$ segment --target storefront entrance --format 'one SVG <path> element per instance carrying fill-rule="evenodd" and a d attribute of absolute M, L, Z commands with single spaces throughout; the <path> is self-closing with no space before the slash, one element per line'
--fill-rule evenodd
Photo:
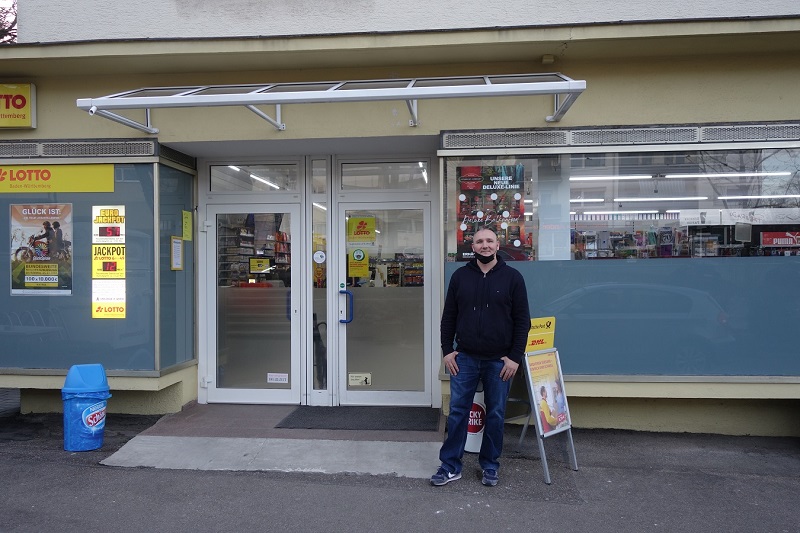
<path fill-rule="evenodd" d="M 375 204 L 344 203 L 339 205 L 339 249 L 335 256 L 338 261 L 338 313 L 337 322 L 339 357 L 339 396 L 341 404 L 382 405 L 431 405 L 428 371 L 430 360 L 428 347 L 430 336 L 430 303 L 428 283 L 430 276 L 429 204 L 408 202 L 401 205 L 389 203 Z"/>
<path fill-rule="evenodd" d="M 200 375 L 200 387 L 206 389 L 208 403 L 276 403 L 330 406 L 345 405 L 433 405 L 432 332 L 432 258 L 431 203 L 427 194 L 392 193 L 383 188 L 379 191 L 352 191 L 325 198 L 315 195 L 284 195 L 285 201 L 278 201 L 278 194 L 252 194 L 248 204 L 241 195 L 213 195 L 214 203 L 206 204 L 204 261 L 206 298 L 205 331 L 200 333 L 207 347 L 207 370 Z M 302 194 L 302 180 L 280 180 L 271 176 L 276 166 L 267 167 L 259 173 L 243 166 L 226 166 L 234 177 L 244 173 L 273 183 L 296 183 L 294 191 Z M 380 175 L 410 174 L 428 166 L 415 161 L 411 163 L 369 164 Z M 359 172 L 365 172 L 357 163 L 348 163 Z M 302 165 L 297 165 L 297 175 L 303 175 Z M 303 206 L 301 198 L 311 196 Z"/>
<path fill-rule="evenodd" d="M 206 333 L 209 346 L 215 355 L 214 376 L 208 388 L 208 399 L 212 402 L 259 403 L 299 403 L 301 394 L 300 335 L 301 328 L 300 291 L 291 289 L 299 287 L 300 275 L 291 259 L 292 235 L 299 235 L 299 205 L 267 205 L 208 205 L 209 242 L 215 244 L 207 248 L 207 265 L 213 265 L 213 282 L 207 284 L 209 329 Z"/>

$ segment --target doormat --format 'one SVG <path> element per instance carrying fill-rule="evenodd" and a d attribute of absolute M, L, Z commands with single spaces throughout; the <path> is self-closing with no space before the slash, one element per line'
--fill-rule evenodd
<path fill-rule="evenodd" d="M 352 406 L 334 407 L 300 406 L 278 423 L 275 428 L 353 430 L 392 430 L 415 431 L 437 431 L 439 426 L 440 409 L 417 407 Z"/>

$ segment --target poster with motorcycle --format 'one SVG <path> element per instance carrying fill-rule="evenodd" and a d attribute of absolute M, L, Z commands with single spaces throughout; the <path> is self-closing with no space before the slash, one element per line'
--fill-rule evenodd
<path fill-rule="evenodd" d="M 531 238 L 525 234 L 524 221 L 524 166 L 520 164 L 489 166 L 456 166 L 456 175 L 459 186 L 457 203 L 459 223 L 456 237 L 458 250 L 457 261 L 469 261 L 474 255 L 471 248 L 473 235 L 478 230 L 484 228 L 492 229 L 497 234 L 500 247 L 498 255 L 507 261 L 530 260 Z"/>
<path fill-rule="evenodd" d="M 11 253 L 11 294 L 48 296 L 72 294 L 73 267 L 71 254 L 73 226 L 72 221 L 72 204 L 56 203 L 52 204 L 11 204 L 10 209 Z"/>

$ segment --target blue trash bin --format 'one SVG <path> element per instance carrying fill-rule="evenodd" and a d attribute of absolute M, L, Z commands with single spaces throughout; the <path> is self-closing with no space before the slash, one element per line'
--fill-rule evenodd
<path fill-rule="evenodd" d="M 101 364 L 85 364 L 83 365 L 73 365 L 68 372 L 62 389 L 64 432 L 64 450 L 69 451 L 87 451 L 99 449 L 103 444 L 105 421 L 106 417 L 107 399 L 111 397 L 108 383 L 104 368 Z"/>

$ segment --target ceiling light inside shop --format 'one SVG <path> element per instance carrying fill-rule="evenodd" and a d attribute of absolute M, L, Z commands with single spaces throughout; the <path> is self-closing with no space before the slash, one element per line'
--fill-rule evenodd
<path fill-rule="evenodd" d="M 648 202 L 671 201 L 695 201 L 708 200 L 708 197 L 704 196 L 697 196 L 695 197 L 642 197 L 620 198 L 614 198 L 614 202 Z"/>
<path fill-rule="evenodd" d="M 711 178 L 747 177 L 773 177 L 790 176 L 792 172 L 761 172 L 755 171 L 753 172 L 714 173 L 677 174 L 667 174 L 663 176 L 664 178 L 675 179 Z"/>
<path fill-rule="evenodd" d="M 600 203 L 605 202 L 605 198 L 578 198 L 576 199 L 570 199 L 571 204 L 572 203 L 583 203 L 598 202 Z"/>
<path fill-rule="evenodd" d="M 251 178 L 261 182 L 275 189 L 280 189 L 280 186 L 277 185 L 269 181 L 254 174 L 250 174 Z"/>
<path fill-rule="evenodd" d="M 648 180 L 653 178 L 653 175 L 632 175 L 628 176 L 571 176 L 568 181 L 606 181 L 629 180 Z"/>
<path fill-rule="evenodd" d="M 327 207 L 324 206 L 324 205 L 317 203 L 313 203 L 312 205 L 317 208 L 324 211 L 327 211 Z"/>
<path fill-rule="evenodd" d="M 229 168 L 236 171 L 240 171 L 241 169 L 239 167 L 230 165 L 227 167 Z"/>

